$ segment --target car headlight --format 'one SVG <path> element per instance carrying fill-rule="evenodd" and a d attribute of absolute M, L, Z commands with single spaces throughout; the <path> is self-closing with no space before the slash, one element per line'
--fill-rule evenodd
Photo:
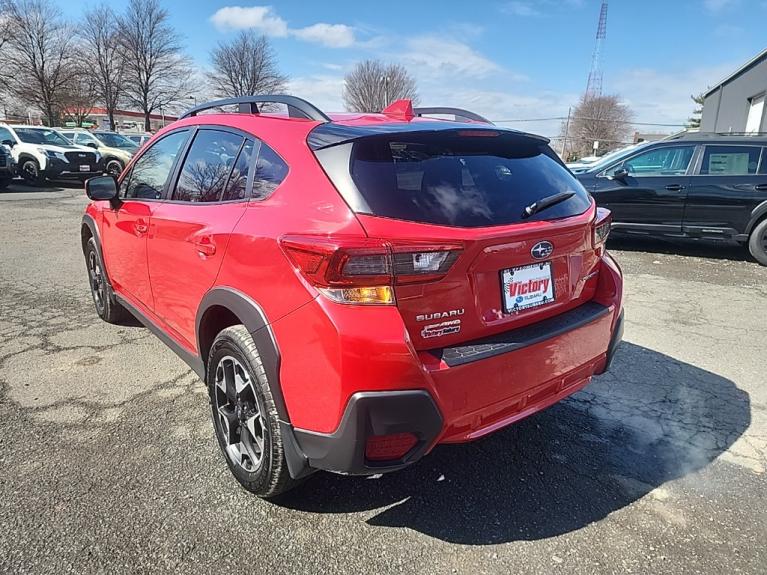
<path fill-rule="evenodd" d="M 48 150 L 44 148 L 38 148 L 38 151 L 43 154 L 52 159 L 58 159 L 64 161 L 68 161 L 64 153 Z"/>

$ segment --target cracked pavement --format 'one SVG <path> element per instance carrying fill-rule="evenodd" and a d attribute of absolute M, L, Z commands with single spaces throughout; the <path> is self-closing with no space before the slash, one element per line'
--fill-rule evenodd
<path fill-rule="evenodd" d="M 626 273 L 626 334 L 612 371 L 572 398 L 474 444 L 440 447 L 416 465 L 399 473 L 370 479 L 317 474 L 278 504 L 262 502 L 237 487 L 219 453 L 211 427 L 205 390 L 195 375 L 158 340 L 140 325 L 110 326 L 97 319 L 89 294 L 79 240 L 79 222 L 86 199 L 73 186 L 33 191 L 17 186 L 0 195 L 0 438 L 0 570 L 6 573 L 99 573 L 253 571 L 276 573 L 764 573 L 767 569 L 764 541 L 767 536 L 767 370 L 764 359 L 767 307 L 767 273 L 736 247 L 632 240 L 612 241 L 612 249 Z"/>

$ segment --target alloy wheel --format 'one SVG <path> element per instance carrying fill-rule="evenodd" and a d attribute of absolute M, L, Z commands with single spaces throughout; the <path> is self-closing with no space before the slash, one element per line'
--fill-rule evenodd
<path fill-rule="evenodd" d="M 104 308 L 105 284 L 102 271 L 98 257 L 95 251 L 91 250 L 88 257 L 88 268 L 91 287 L 94 300 L 98 310 L 101 312 Z"/>
<path fill-rule="evenodd" d="M 265 422 L 253 385 L 253 379 L 244 366 L 232 356 L 225 356 L 218 363 L 215 373 L 215 406 L 218 430 L 224 442 L 227 455 L 234 464 L 251 473 L 259 468 L 264 458 L 265 438 L 266 429 Z"/>

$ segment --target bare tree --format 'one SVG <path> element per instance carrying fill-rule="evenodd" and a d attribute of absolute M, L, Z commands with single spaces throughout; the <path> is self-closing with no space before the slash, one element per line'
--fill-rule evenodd
<path fill-rule="evenodd" d="M 155 111 L 179 104 L 187 99 L 191 86 L 192 71 L 187 58 L 183 55 L 179 36 L 169 24 L 167 11 L 160 6 L 157 0 L 130 0 L 125 15 L 119 19 L 120 42 L 125 60 L 124 92 L 126 100 L 140 109 L 144 114 L 145 130 L 150 131 L 150 115 Z"/>
<path fill-rule="evenodd" d="M 58 8 L 49 0 L 5 0 L 5 13 L 10 22 L 12 33 L 7 43 L 9 49 L 3 49 L 8 55 L 8 87 L 10 92 L 20 100 L 37 108 L 43 113 L 48 124 L 54 126 L 58 124 L 61 107 L 61 96 L 72 72 L 75 54 L 72 30 L 64 20 Z"/>
<path fill-rule="evenodd" d="M 411 99 L 414 103 L 418 103 L 418 96 L 416 82 L 403 66 L 395 64 L 387 65 L 377 60 L 367 60 L 357 64 L 353 70 L 346 76 L 343 97 L 346 108 L 351 111 L 362 112 L 380 112 L 392 102 L 399 99 Z"/>
<path fill-rule="evenodd" d="M 84 60 L 90 63 L 95 91 L 96 99 L 104 105 L 108 116 L 111 130 L 116 130 L 116 125 L 114 116 L 121 100 L 125 73 L 125 59 L 122 52 L 118 30 L 118 18 L 111 8 L 107 4 L 103 4 L 85 13 L 80 32 L 82 38 L 84 50 Z"/>
<path fill-rule="evenodd" d="M 91 73 L 92 67 L 90 62 L 81 61 L 74 65 L 67 81 L 61 91 L 60 100 L 62 107 L 62 118 L 71 120 L 78 126 L 82 126 L 92 111 L 98 98 L 96 80 L 95 76 Z"/>
<path fill-rule="evenodd" d="M 284 92 L 288 78 L 280 73 L 277 66 L 275 53 L 266 37 L 257 35 L 253 30 L 241 31 L 233 40 L 219 43 L 211 52 L 212 71 L 207 74 L 216 97 L 233 97 L 258 94 L 272 94 Z"/>
<path fill-rule="evenodd" d="M 598 140 L 600 153 L 616 149 L 628 143 L 632 129 L 633 112 L 621 103 L 619 96 L 615 95 L 592 97 L 584 94 L 575 108 L 568 126 L 562 128 L 564 143 L 563 155 L 566 159 L 570 157 L 582 157 L 592 154 L 594 142 Z"/>

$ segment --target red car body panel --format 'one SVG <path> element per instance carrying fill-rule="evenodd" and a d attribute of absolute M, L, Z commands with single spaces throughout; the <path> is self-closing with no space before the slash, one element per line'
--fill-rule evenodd
<path fill-rule="evenodd" d="M 332 434 L 339 429 L 351 398 L 359 392 L 426 390 L 442 415 L 442 430 L 430 443 L 470 441 L 542 409 L 585 386 L 593 375 L 605 369 L 623 304 L 621 271 L 601 245 L 594 247 L 595 204 L 582 214 L 555 221 L 535 221 L 483 228 L 457 228 L 354 213 L 323 170 L 306 141 L 319 122 L 261 115 L 214 114 L 181 119 L 159 133 L 140 150 L 134 162 L 164 134 L 184 126 L 222 126 L 236 129 L 265 141 L 291 168 L 284 180 L 266 200 L 211 204 L 126 200 L 116 207 L 104 202 L 91 202 L 86 212 L 98 224 L 103 261 L 114 292 L 137 309 L 187 352 L 203 358 L 197 322 L 202 301 L 213 288 L 232 288 L 258 304 L 279 350 L 279 384 L 291 426 L 316 434 Z M 279 239 L 295 234 L 460 245 L 463 251 L 445 277 L 433 282 L 395 285 L 396 305 L 361 306 L 336 303 L 323 296 L 287 257 Z M 518 350 L 450 368 L 434 350 L 500 334 L 559 316 L 588 302 L 598 302 L 608 313 L 585 325 Z M 551 258 L 556 301 L 517 313 L 503 313 L 499 296 L 499 270 L 531 263 L 531 248 L 543 239 L 557 247 Z M 461 331 L 435 339 L 423 337 L 419 314 L 460 310 Z M 382 114 L 336 115 L 333 121 L 351 126 L 398 122 Z"/>

